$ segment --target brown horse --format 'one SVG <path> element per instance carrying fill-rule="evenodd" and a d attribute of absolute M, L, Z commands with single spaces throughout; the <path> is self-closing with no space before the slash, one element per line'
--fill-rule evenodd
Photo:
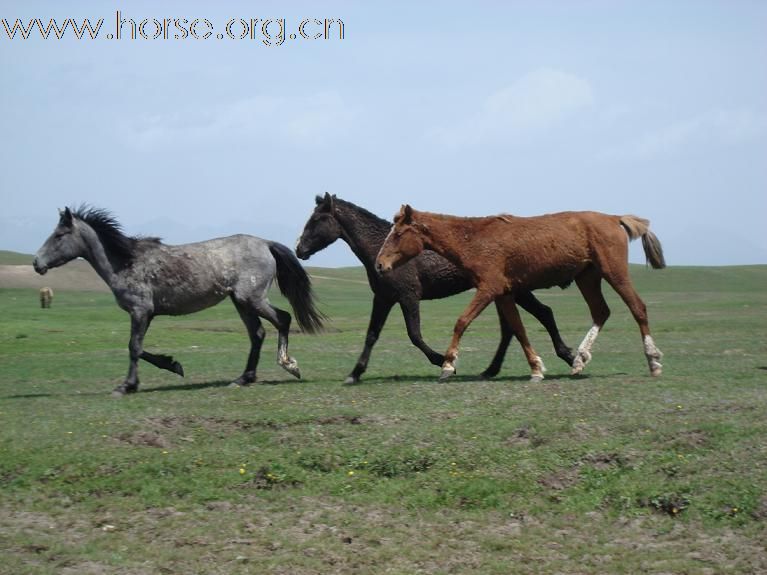
<path fill-rule="evenodd" d="M 440 379 L 445 379 L 454 373 L 459 341 L 468 326 L 494 299 L 520 341 L 531 369 L 533 382 L 543 380 L 543 364 L 528 340 L 515 303 L 516 294 L 523 290 L 531 290 L 556 286 L 564 287 L 575 281 L 589 307 L 593 323 L 579 347 L 571 372 L 578 375 L 591 358 L 591 347 L 610 313 L 601 290 L 601 279 L 605 279 L 621 297 L 638 323 L 651 375 L 660 376 L 662 354 L 651 338 L 645 305 L 634 289 L 628 271 L 628 241 L 641 237 L 645 254 L 651 266 L 657 269 L 665 267 L 661 244 L 649 228 L 647 220 L 632 215 L 618 216 L 592 212 L 565 212 L 533 217 L 517 217 L 509 215 L 466 218 L 417 211 L 405 204 L 395 217 L 394 224 L 377 257 L 377 270 L 386 273 L 427 249 L 435 251 L 469 274 L 476 288 L 476 295 L 456 323 L 452 340 L 445 356 Z"/>

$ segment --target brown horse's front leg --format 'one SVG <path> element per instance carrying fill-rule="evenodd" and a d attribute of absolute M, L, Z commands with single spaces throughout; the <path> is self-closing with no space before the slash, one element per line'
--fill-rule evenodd
<path fill-rule="evenodd" d="M 531 370 L 531 382 L 543 381 L 545 368 L 542 360 L 537 354 L 531 345 L 520 317 L 513 295 L 506 295 L 499 300 L 499 304 L 503 311 L 505 317 L 518 339 L 522 347 Z"/>
<path fill-rule="evenodd" d="M 449 347 L 446 352 L 441 374 L 439 380 L 444 381 L 455 373 L 455 362 L 457 358 L 459 342 L 463 334 L 472 321 L 492 302 L 495 296 L 492 292 L 486 290 L 478 289 L 473 299 L 456 322 L 452 339 Z"/>

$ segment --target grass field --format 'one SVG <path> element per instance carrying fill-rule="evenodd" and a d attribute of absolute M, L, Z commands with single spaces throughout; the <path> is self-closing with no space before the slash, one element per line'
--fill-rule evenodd
<path fill-rule="evenodd" d="M 172 354 L 185 366 L 186 379 L 141 364 L 141 393 L 116 401 L 109 394 L 126 373 L 129 320 L 108 294 L 58 290 L 51 310 L 41 310 L 34 289 L 0 289 L 0 573 L 31 574 L 282 573 L 286 574 L 365 573 L 659 573 L 767 573 L 767 266 L 722 268 L 632 269 L 637 287 L 648 306 L 654 337 L 665 354 L 663 377 L 650 379 L 636 325 L 610 290 L 611 319 L 597 341 L 584 377 L 570 378 L 566 365 L 554 356 L 545 333 L 528 315 L 523 319 L 549 370 L 545 382 L 532 384 L 519 346 L 513 343 L 500 377 L 490 382 L 475 379 L 492 357 L 497 341 L 496 313 L 488 309 L 465 335 L 456 378 L 438 385 L 438 373 L 407 340 L 400 313 L 393 312 L 360 386 L 341 386 L 361 349 L 372 299 L 361 269 L 313 270 L 322 308 L 333 319 L 322 336 L 292 335 L 291 348 L 305 378 L 297 382 L 275 364 L 276 333 L 269 328 L 259 371 L 260 385 L 235 390 L 225 385 L 242 371 L 247 351 L 246 333 L 230 303 L 192 316 L 156 319 L 146 338 L 146 349 Z M 553 307 L 565 339 L 576 347 L 590 325 L 586 307 L 576 289 L 540 291 L 542 300 Z M 423 304 L 424 338 L 439 350 L 446 348 L 454 321 L 470 296 Z"/>

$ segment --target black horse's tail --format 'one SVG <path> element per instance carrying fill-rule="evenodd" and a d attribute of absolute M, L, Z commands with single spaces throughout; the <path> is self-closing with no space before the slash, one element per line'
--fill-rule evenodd
<path fill-rule="evenodd" d="M 304 332 L 315 333 L 323 329 L 323 320 L 327 318 L 316 307 L 314 294 L 309 276 L 303 268 L 294 254 L 287 246 L 276 242 L 269 242 L 269 249 L 276 262 L 276 271 L 277 281 L 281 292 L 288 300 L 293 308 L 298 324 Z"/>

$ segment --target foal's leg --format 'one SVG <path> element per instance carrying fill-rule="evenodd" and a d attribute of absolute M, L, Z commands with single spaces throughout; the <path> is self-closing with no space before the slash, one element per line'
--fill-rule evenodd
<path fill-rule="evenodd" d="M 531 291 L 523 291 L 516 294 L 515 300 L 517 304 L 537 319 L 542 324 L 549 334 L 555 349 L 556 355 L 566 362 L 567 364 L 572 366 L 575 359 L 572 349 L 565 344 L 561 337 L 551 308 L 547 306 L 537 299 Z"/>
<path fill-rule="evenodd" d="M 606 278 L 609 283 L 621 297 L 628 307 L 639 326 L 644 346 L 644 350 L 650 371 L 652 376 L 659 376 L 662 372 L 662 365 L 660 362 L 663 356 L 662 352 L 656 346 L 650 332 L 646 308 L 645 304 L 634 289 L 627 271 L 624 277 L 617 277 L 611 276 Z"/>
<path fill-rule="evenodd" d="M 296 359 L 288 355 L 288 343 L 289 329 L 292 319 L 289 313 L 271 305 L 267 299 L 264 298 L 257 301 L 255 305 L 258 315 L 270 322 L 278 331 L 278 364 L 296 378 L 301 379 L 300 372 Z"/>
<path fill-rule="evenodd" d="M 420 320 L 420 305 L 419 301 L 401 300 L 400 305 L 406 325 L 406 329 L 411 343 L 417 347 L 427 358 L 433 365 L 441 366 L 444 360 L 444 357 L 427 345 L 424 341 L 421 333 Z"/>
<path fill-rule="evenodd" d="M 588 305 L 593 322 L 592 326 L 579 346 L 576 358 L 572 365 L 571 375 L 576 375 L 581 373 L 585 366 L 592 359 L 591 349 L 602 327 L 610 316 L 610 310 L 601 291 L 602 278 L 597 268 L 591 267 L 583 271 L 575 280 L 577 285 Z"/>
<path fill-rule="evenodd" d="M 232 300 L 248 332 L 251 346 L 245 369 L 241 376 L 231 383 L 235 386 L 244 386 L 256 382 L 256 372 L 262 346 L 265 336 L 265 331 L 256 311 L 252 305 L 245 301 L 239 301 L 232 296 Z"/>
<path fill-rule="evenodd" d="M 481 378 L 488 379 L 493 377 L 498 374 L 504 360 L 507 349 L 514 335 L 506 320 L 502 309 L 498 300 L 496 300 L 496 310 L 498 315 L 501 333 L 501 338 L 496 353 L 487 369 L 481 373 Z"/>
<path fill-rule="evenodd" d="M 370 319 L 363 350 L 358 359 L 352 371 L 346 379 L 344 384 L 349 385 L 354 384 L 359 382 L 361 376 L 366 370 L 372 350 L 378 338 L 388 316 L 395 302 L 380 297 L 376 295 L 374 298 Z"/>
<path fill-rule="evenodd" d="M 473 299 L 456 322 L 452 339 L 449 347 L 446 352 L 441 374 L 439 380 L 444 381 L 456 372 L 455 363 L 458 353 L 458 345 L 463 334 L 469 325 L 487 306 L 493 300 L 495 296 L 491 291 L 487 290 L 477 289 Z"/>
<path fill-rule="evenodd" d="M 531 370 L 531 382 L 538 382 L 544 380 L 544 375 L 545 367 L 542 360 L 535 351 L 527 338 L 526 331 L 520 317 L 515 302 L 514 296 L 510 295 L 506 295 L 497 300 L 510 327 L 516 335 L 522 347 Z"/>
<path fill-rule="evenodd" d="M 112 395 L 116 397 L 121 397 L 126 394 L 136 392 L 139 386 L 138 369 L 138 361 L 141 357 L 143 350 L 143 340 L 152 318 L 148 313 L 142 310 L 135 310 L 131 312 L 131 332 L 129 344 L 129 355 L 130 361 L 128 374 L 123 383 L 114 389 Z"/>

